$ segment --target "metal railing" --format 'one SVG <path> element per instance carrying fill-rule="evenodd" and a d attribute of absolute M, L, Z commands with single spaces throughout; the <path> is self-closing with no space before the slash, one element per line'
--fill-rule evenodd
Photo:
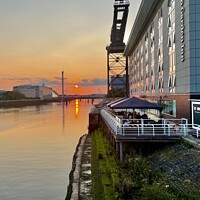
<path fill-rule="evenodd" d="M 122 0 L 118 1 L 115 1 L 114 5 L 129 5 L 130 4 L 128 0 Z"/>
<path fill-rule="evenodd" d="M 189 131 L 191 135 L 193 135 L 198 138 L 200 137 L 200 125 L 196 124 L 188 124 L 188 131 Z"/>
<path fill-rule="evenodd" d="M 200 125 L 188 124 L 188 120 L 184 118 L 178 119 L 166 119 L 162 118 L 160 119 L 156 122 L 152 120 L 148 119 L 121 119 L 113 113 L 107 109 L 103 108 L 101 111 L 101 114 L 104 119 L 116 135 L 118 134 L 124 136 L 180 136 L 184 137 L 188 135 L 188 133 L 192 133 L 196 135 L 196 137 L 199 137 L 200 133 Z"/>
<path fill-rule="evenodd" d="M 118 132 L 118 128 L 120 127 L 121 122 L 120 118 L 119 118 L 112 113 L 108 110 L 104 109 L 102 109 L 101 112 L 101 114 L 104 119 L 110 127 L 114 132 L 114 133 L 119 134 Z"/>

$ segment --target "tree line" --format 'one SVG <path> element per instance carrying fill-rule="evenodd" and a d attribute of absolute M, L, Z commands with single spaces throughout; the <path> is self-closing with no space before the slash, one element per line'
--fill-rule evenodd
<path fill-rule="evenodd" d="M 17 91 L 7 91 L 3 93 L 0 95 L 0 100 L 16 100 L 27 99 L 27 97 L 23 94 Z"/>

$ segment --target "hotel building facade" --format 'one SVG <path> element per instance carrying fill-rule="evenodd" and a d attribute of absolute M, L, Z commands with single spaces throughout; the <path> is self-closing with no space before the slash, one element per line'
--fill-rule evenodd
<path fill-rule="evenodd" d="M 163 116 L 173 118 L 187 118 L 191 122 L 192 111 L 191 110 L 191 99 L 200 99 L 200 0 L 143 0 L 139 10 L 131 32 L 129 38 L 127 45 L 123 54 L 129 58 L 129 88 L 130 96 L 136 96 L 147 100 L 153 102 L 159 103 L 163 108 Z"/>

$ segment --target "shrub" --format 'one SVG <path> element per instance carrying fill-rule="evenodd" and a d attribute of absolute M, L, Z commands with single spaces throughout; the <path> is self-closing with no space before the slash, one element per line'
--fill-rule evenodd
<path fill-rule="evenodd" d="M 154 182 L 152 185 L 146 185 L 141 189 L 140 194 L 141 194 L 140 199 L 143 200 L 173 200 L 177 199 L 177 197 L 169 191 L 169 185 L 166 185 L 159 183 Z"/>

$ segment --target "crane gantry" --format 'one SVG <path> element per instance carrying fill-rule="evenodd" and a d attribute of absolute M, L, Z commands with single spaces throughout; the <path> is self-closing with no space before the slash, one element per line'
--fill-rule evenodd
<path fill-rule="evenodd" d="M 107 75 L 108 89 L 108 93 L 112 88 L 116 88 L 125 89 L 127 97 L 129 95 L 128 66 L 128 58 L 123 56 L 123 54 L 125 47 L 125 43 L 123 42 L 127 20 L 129 9 L 129 5 L 130 5 L 128 0 L 115 0 L 114 5 L 114 9 L 113 24 L 111 29 L 110 44 L 110 45 L 106 47 L 107 53 Z"/>

